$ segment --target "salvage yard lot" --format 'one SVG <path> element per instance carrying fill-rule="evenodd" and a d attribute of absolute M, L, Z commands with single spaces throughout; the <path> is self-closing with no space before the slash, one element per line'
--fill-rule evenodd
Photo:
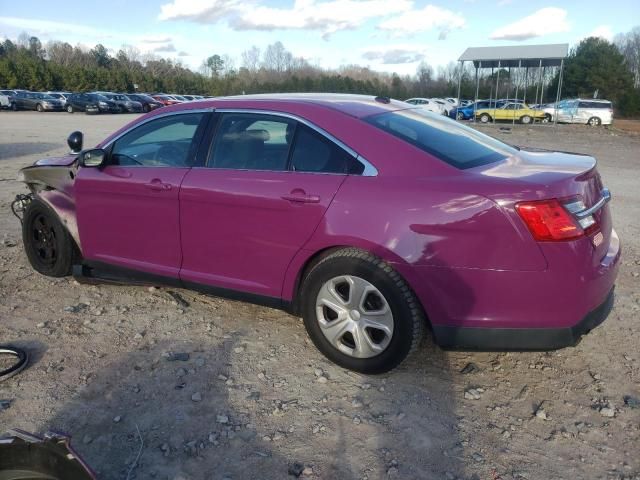
<path fill-rule="evenodd" d="M 66 136 L 75 129 L 85 132 L 85 147 L 93 145 L 136 116 L 92 116 L 62 113 L 0 112 L 0 342 L 25 347 L 32 355 L 31 367 L 0 385 L 0 399 L 12 401 L 0 414 L 0 429 L 17 428 L 33 432 L 62 431 L 72 434 L 74 446 L 103 479 L 144 479 L 281 479 L 306 467 L 302 478 L 341 479 L 417 478 L 434 479 L 640 479 L 640 407 L 634 402 L 640 395 L 640 136 L 617 130 L 579 126 L 496 126 L 481 127 L 484 131 L 512 144 L 588 153 L 597 157 L 604 184 L 611 189 L 614 224 L 622 240 L 623 254 L 615 307 L 606 323 L 585 337 L 577 347 L 553 352 L 501 353 L 451 352 L 438 349 L 428 338 L 414 357 L 387 375 L 369 377 L 343 370 L 328 362 L 311 344 L 300 320 L 279 311 L 173 289 L 104 285 L 79 285 L 71 279 L 48 279 L 32 271 L 22 250 L 19 224 L 8 208 L 13 197 L 27 188 L 14 180 L 18 169 L 42 157 L 67 153 Z M 138 429 L 144 441 L 138 463 L 134 463 L 141 446 Z"/>

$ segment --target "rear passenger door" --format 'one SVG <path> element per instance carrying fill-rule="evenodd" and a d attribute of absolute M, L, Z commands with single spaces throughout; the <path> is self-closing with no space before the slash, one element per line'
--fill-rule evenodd
<path fill-rule="evenodd" d="M 216 133 L 212 140 L 206 166 L 192 169 L 183 180 L 180 192 L 180 212 L 183 259 L 180 277 L 187 284 L 195 283 L 239 291 L 264 297 L 279 298 L 287 266 L 317 228 L 338 189 L 350 171 L 359 171 L 353 157 L 319 133 L 293 119 L 275 114 L 227 112 L 218 114 Z"/>

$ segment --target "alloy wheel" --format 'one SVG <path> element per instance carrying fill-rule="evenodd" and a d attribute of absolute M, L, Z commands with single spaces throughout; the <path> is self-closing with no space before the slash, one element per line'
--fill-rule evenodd
<path fill-rule="evenodd" d="M 55 230 L 45 215 L 39 214 L 34 220 L 32 226 L 32 233 L 33 245 L 38 261 L 44 266 L 50 267 L 50 266 L 54 265 L 57 259 L 57 246 Z"/>
<path fill-rule="evenodd" d="M 322 332 L 331 345 L 343 353 L 355 358 L 370 358 L 380 354 L 388 347 L 394 332 L 394 323 L 393 314 L 387 300 L 377 287 L 365 279 L 351 275 L 342 275 L 331 279 L 323 284 L 316 298 L 316 316 Z"/>

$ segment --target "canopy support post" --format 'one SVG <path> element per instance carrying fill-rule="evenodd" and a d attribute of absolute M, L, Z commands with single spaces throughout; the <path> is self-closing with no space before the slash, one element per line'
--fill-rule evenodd
<path fill-rule="evenodd" d="M 516 82 L 515 99 L 518 100 L 519 83 L 517 80 Z M 520 72 L 521 66 L 521 60 L 519 60 L 518 65 L 518 72 Z M 514 113 L 513 120 L 512 124 L 515 125 L 515 110 Z"/>
<path fill-rule="evenodd" d="M 499 82 L 501 66 L 501 62 L 499 59 L 498 64 L 498 70 L 496 78 L 496 92 L 495 90 L 496 95 L 495 98 L 496 102 L 494 104 L 493 119 L 493 123 L 495 126 L 495 118 L 497 107 L 498 94 L 499 86 Z"/>
<path fill-rule="evenodd" d="M 482 69 L 482 63 L 480 60 L 479 65 L 479 67 L 476 67 L 476 88 L 475 92 L 474 105 L 473 120 L 475 123 L 476 117 L 477 105 L 479 93 L 479 77 L 478 68 Z"/>

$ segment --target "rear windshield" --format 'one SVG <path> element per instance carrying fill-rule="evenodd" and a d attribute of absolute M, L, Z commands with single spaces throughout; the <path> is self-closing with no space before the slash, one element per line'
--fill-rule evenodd
<path fill-rule="evenodd" d="M 434 114 L 422 109 L 408 109 L 379 114 L 365 118 L 367 122 L 396 137 L 401 139 L 455 167 L 465 169 L 492 163 L 513 155 L 517 152 L 514 148 L 486 135 L 440 115 Z"/>

